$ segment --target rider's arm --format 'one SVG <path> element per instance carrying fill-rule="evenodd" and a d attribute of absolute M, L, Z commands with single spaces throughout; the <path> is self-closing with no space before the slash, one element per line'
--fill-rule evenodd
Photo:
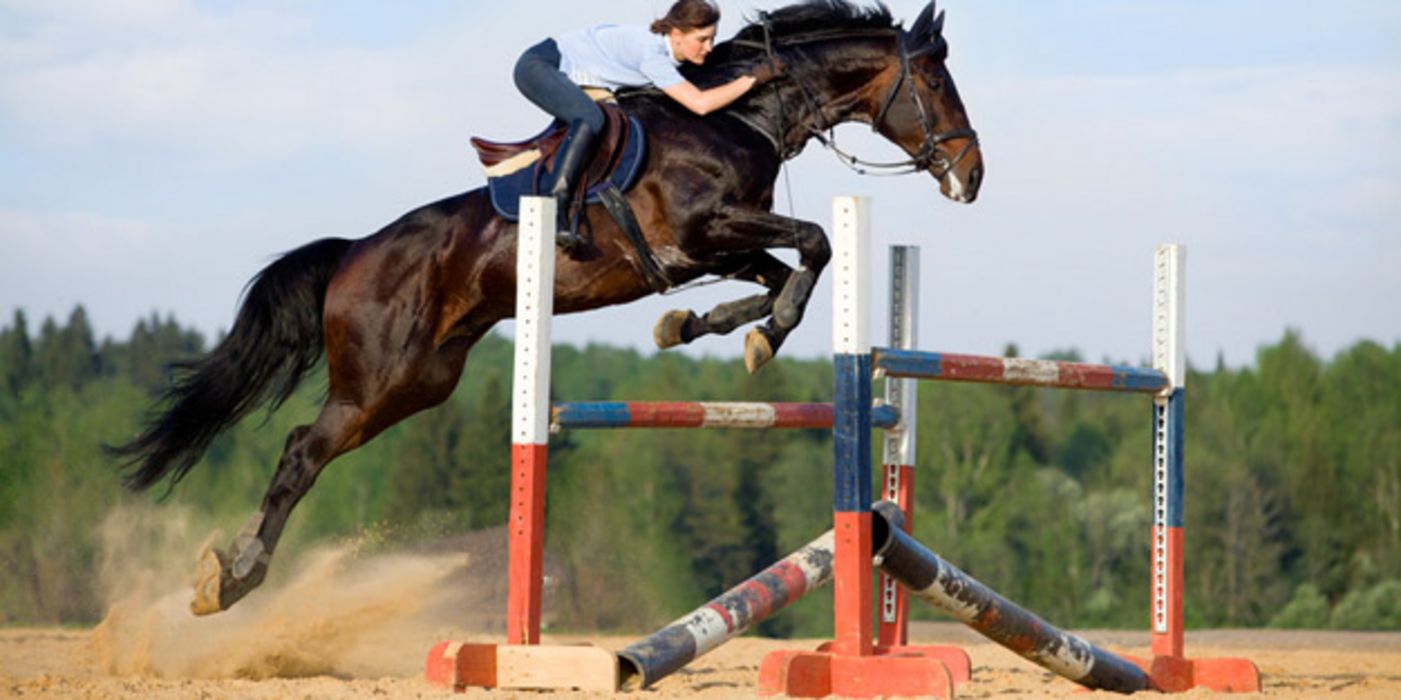
<path fill-rule="evenodd" d="M 728 83 L 710 89 L 702 90 L 689 81 L 685 81 L 663 88 L 663 92 L 698 115 L 704 115 L 722 108 L 730 104 L 750 90 L 757 82 L 754 76 L 744 75 Z"/>

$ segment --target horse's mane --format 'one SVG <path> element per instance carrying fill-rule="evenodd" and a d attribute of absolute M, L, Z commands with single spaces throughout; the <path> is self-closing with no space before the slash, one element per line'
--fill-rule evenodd
<path fill-rule="evenodd" d="M 808 34 L 839 35 L 845 31 L 892 29 L 899 27 L 884 3 L 878 2 L 873 6 L 864 6 L 845 0 L 807 0 L 768 12 L 768 38 L 778 44 L 784 39 Z M 686 77 L 699 85 L 713 84 L 730 78 L 749 66 L 765 52 L 760 47 L 765 43 L 765 26 L 757 17 L 746 17 L 747 24 L 730 40 L 717 44 L 703 67 L 684 63 L 681 70 Z"/>
<path fill-rule="evenodd" d="M 768 15 L 771 37 L 777 39 L 815 32 L 836 33 L 847 30 L 890 29 L 896 26 L 889 9 L 881 2 L 872 7 L 863 7 L 844 0 L 808 0 L 772 11 Z M 730 44 L 737 40 L 762 42 L 764 38 L 764 26 L 756 19 L 748 19 L 749 23 L 738 32 Z"/>

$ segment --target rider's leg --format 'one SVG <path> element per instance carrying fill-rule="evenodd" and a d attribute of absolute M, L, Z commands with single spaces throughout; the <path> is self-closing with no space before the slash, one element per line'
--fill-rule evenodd
<path fill-rule="evenodd" d="M 569 124 L 568 133 L 560 146 L 553 165 L 554 180 L 549 192 L 555 198 L 557 214 L 557 242 L 568 250 L 583 244 L 579 231 L 577 217 L 570 215 L 576 189 L 583 185 L 581 181 L 594 153 L 594 143 L 599 132 L 583 120 L 575 120 Z"/>
<path fill-rule="evenodd" d="M 548 39 L 525 51 L 515 66 L 514 79 L 519 91 L 532 102 L 568 126 L 569 131 L 552 164 L 554 179 L 549 189 L 557 204 L 557 241 L 567 248 L 577 246 L 581 241 L 569 215 L 574 189 L 580 185 L 581 176 L 592 158 L 596 137 L 604 128 L 604 113 L 581 89 L 559 70 L 560 56 L 554 40 Z"/>

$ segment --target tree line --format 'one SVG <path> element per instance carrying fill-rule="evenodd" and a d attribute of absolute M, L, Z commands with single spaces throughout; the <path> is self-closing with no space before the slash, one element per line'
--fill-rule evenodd
<path fill-rule="evenodd" d="M 1186 606 L 1188 626 L 1401 629 L 1401 349 L 1363 340 L 1330 358 L 1320 358 L 1296 332 L 1287 332 L 1243 368 L 1190 368 L 1186 403 Z M 915 534 L 931 548 L 1009 597 L 1062 626 L 1143 629 L 1148 618 L 1151 408 L 1142 397 L 928 382 L 919 388 Z M 252 415 L 214 443 L 202 463 L 174 489 L 132 495 L 119 488 L 117 466 L 100 448 L 132 437 L 171 376 L 171 364 L 205 351 L 210 342 L 168 316 L 143 317 L 125 340 L 98 339 L 82 306 L 61 322 L 46 317 L 35 332 L 21 310 L 0 329 L 0 571 L 0 624 L 91 624 L 102 617 L 100 523 L 113 508 L 132 503 L 188 510 L 232 533 L 260 500 L 288 429 L 311 420 L 325 392 L 324 373 L 310 380 L 277 413 Z M 640 632 L 668 622 L 830 528 L 831 440 L 824 431 L 575 431 L 551 438 L 546 550 L 558 577 L 551 591 L 552 625 L 562 629 Z M 329 466 L 295 514 L 283 548 L 372 533 L 387 547 L 418 546 L 505 523 L 508 511 L 510 342 L 493 334 L 474 348 L 458 390 L 444 406 L 414 417 Z M 592 345 L 555 347 L 553 393 L 558 399 L 830 401 L 831 362 L 780 358 L 751 378 L 738 362 Z M 771 635 L 830 634 L 830 597 L 818 594 L 761 628 Z M 1069 350 L 1054 359 L 1081 359 Z"/>

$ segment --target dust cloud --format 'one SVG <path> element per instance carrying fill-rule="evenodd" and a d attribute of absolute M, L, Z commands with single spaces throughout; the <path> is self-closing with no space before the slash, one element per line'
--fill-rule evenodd
<path fill-rule="evenodd" d="M 92 635 L 92 654 L 105 673 L 175 679 L 260 679 L 329 676 L 347 679 L 415 675 L 431 645 L 440 639 L 469 637 L 493 631 L 493 618 L 503 610 L 504 593 L 494 581 L 505 577 L 495 562 L 505 539 L 477 536 L 475 542 L 456 541 L 429 553 L 364 554 L 360 541 L 322 547 L 295 557 L 279 550 L 267 581 L 230 610 L 203 618 L 189 612 L 190 580 L 201 539 L 189 513 L 170 507 L 115 510 L 103 523 L 100 577 L 109 602 L 107 615 Z M 228 539 L 219 534 L 214 541 L 222 546 Z"/>

